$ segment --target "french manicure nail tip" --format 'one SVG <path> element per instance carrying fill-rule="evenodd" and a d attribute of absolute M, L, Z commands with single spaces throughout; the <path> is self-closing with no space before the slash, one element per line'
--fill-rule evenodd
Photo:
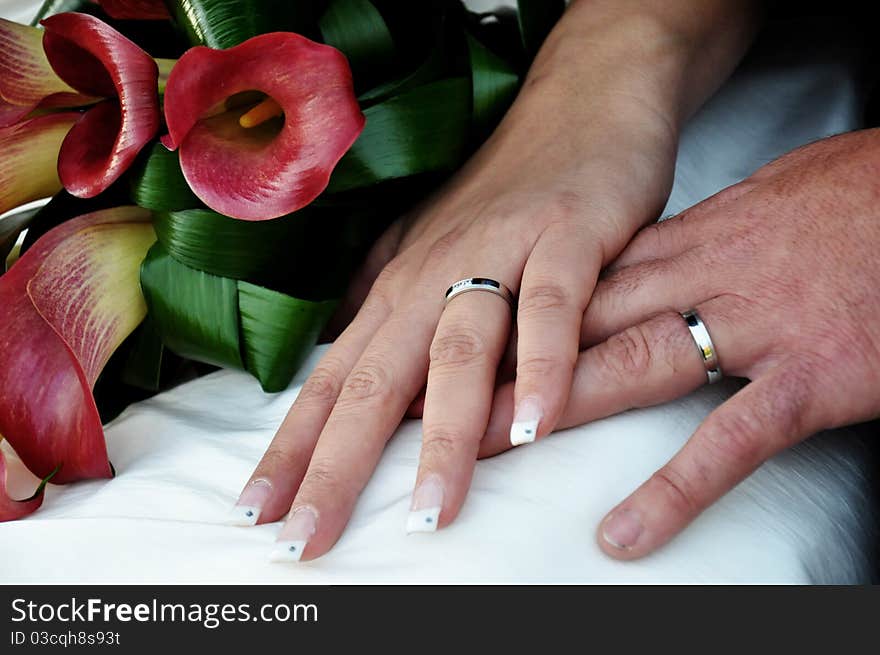
<path fill-rule="evenodd" d="M 261 513 L 261 509 L 255 506 L 241 505 L 235 505 L 228 513 L 225 522 L 228 525 L 233 526 L 248 527 L 256 525 Z"/>
<path fill-rule="evenodd" d="M 408 516 L 406 527 L 406 532 L 409 534 L 416 533 L 435 532 L 437 528 L 441 507 L 431 508 L 411 511 Z"/>
<path fill-rule="evenodd" d="M 270 555 L 270 561 L 277 562 L 299 562 L 309 541 L 316 531 L 317 527 L 317 513 L 311 508 L 307 506 L 301 506 L 292 512 L 280 532 L 274 549 Z"/>
<path fill-rule="evenodd" d="M 433 532 L 437 530 L 439 517 L 442 510 L 444 494 L 444 486 L 441 478 L 436 474 L 429 474 L 417 487 L 412 498 L 412 502 L 406 525 L 406 530 L 408 534 L 419 532 Z"/>
<path fill-rule="evenodd" d="M 259 478 L 250 482 L 242 492 L 235 506 L 229 511 L 225 522 L 229 525 L 246 527 L 256 525 L 260 517 L 263 508 L 269 500 L 272 494 L 272 484 L 263 478 Z"/>
<path fill-rule="evenodd" d="M 526 398 L 518 404 L 513 420 L 510 432 L 510 439 L 511 445 L 516 446 L 534 442 L 537 436 L 538 426 L 542 417 L 542 412 L 540 402 L 533 398 Z"/>
<path fill-rule="evenodd" d="M 284 541 L 282 542 L 277 542 L 273 550 L 270 555 L 270 561 L 275 562 L 299 562 L 306 545 L 308 541 Z"/>
<path fill-rule="evenodd" d="M 539 420 L 535 420 L 516 422 L 512 424 L 510 435 L 510 439 L 511 445 L 516 446 L 534 442 L 536 438 Z"/>

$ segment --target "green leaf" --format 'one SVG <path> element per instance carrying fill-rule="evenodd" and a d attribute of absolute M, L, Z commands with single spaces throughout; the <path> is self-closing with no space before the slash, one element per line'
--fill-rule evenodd
<path fill-rule="evenodd" d="M 132 200 L 138 205 L 156 211 L 178 210 L 202 206 L 202 204 L 189 187 L 180 168 L 178 151 L 170 151 L 158 142 L 144 150 L 129 172 L 129 182 Z"/>
<path fill-rule="evenodd" d="M 518 0 L 518 15 L 522 42 L 529 59 L 534 58 L 543 43 L 566 9 L 566 0 Z"/>
<path fill-rule="evenodd" d="M 177 25 L 182 29 L 191 45 L 201 45 L 221 49 L 232 47 L 260 34 L 278 31 L 293 31 L 307 36 L 314 35 L 316 21 L 327 0 L 165 0 Z"/>
<path fill-rule="evenodd" d="M 238 279 L 267 279 L 288 260 L 294 242 L 303 242 L 307 227 L 306 222 L 293 215 L 274 220 L 254 222 L 233 219 L 205 209 L 194 209 L 175 212 L 161 212 L 156 214 L 154 224 L 159 240 L 170 255 L 183 264 L 216 275 Z"/>
<path fill-rule="evenodd" d="M 317 342 L 319 335 L 337 306 L 337 301 L 311 302 L 295 298 L 244 282 L 238 282 L 242 334 L 246 367 L 259 381 L 265 392 L 275 392 L 284 390 Z"/>
<path fill-rule="evenodd" d="M 485 136 L 494 128 L 512 103 L 519 88 L 520 80 L 513 68 L 472 36 L 468 34 L 468 44 L 472 73 L 473 95 L 473 117 L 475 129 L 480 136 Z"/>
<path fill-rule="evenodd" d="M 471 104 L 471 84 L 467 78 L 451 78 L 417 88 L 368 108 L 364 112 L 367 118 L 366 127 L 351 149 L 342 159 L 332 175 L 328 190 L 334 192 L 364 187 L 388 180 L 432 172 L 449 171 L 461 164 L 466 153 L 470 126 Z"/>
<path fill-rule="evenodd" d="M 235 280 L 212 275 L 185 266 L 170 256 L 159 243 L 149 251 L 141 267 L 141 284 L 151 317 L 165 345 L 181 356 L 211 364 L 242 369 L 239 339 L 238 290 Z"/>
<path fill-rule="evenodd" d="M 164 344 L 156 326 L 149 314 L 144 321 L 131 337 L 132 342 L 125 361 L 120 377 L 121 381 L 136 388 L 154 392 L 160 390 L 161 374 L 164 351 Z"/>
<path fill-rule="evenodd" d="M 381 79 L 394 63 L 395 51 L 393 38 L 381 14 L 369 0 L 332 0 L 318 23 L 325 43 L 336 48 L 345 54 L 353 71 L 356 85 L 363 88 L 369 80 Z"/>
<path fill-rule="evenodd" d="M 362 107 L 365 108 L 417 87 L 439 80 L 447 70 L 447 63 L 442 44 L 439 44 L 419 67 L 409 73 L 374 87 L 359 96 L 358 99 Z"/>
<path fill-rule="evenodd" d="M 141 283 L 149 310 L 149 316 L 164 344 L 178 355 L 209 364 L 247 370 L 257 377 L 265 391 L 280 391 L 286 387 L 310 351 L 337 304 L 336 300 L 314 302 L 296 298 L 246 282 L 213 275 L 187 267 L 170 256 L 159 243 L 149 251 L 141 269 Z"/>

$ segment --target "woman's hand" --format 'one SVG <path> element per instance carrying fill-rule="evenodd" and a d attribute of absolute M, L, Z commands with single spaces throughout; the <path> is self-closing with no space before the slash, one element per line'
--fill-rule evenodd
<path fill-rule="evenodd" d="M 462 505 L 490 414 L 498 369 L 511 335 L 511 308 L 499 297 L 483 293 L 463 294 L 444 308 L 444 291 L 459 279 L 475 276 L 494 278 L 518 293 L 516 411 L 512 435 L 521 442 L 553 431 L 569 396 L 583 315 L 601 268 L 617 255 L 639 227 L 657 216 L 671 186 L 678 127 L 686 115 L 717 84 L 743 51 L 749 34 L 741 3 L 724 0 L 699 5 L 709 7 L 703 23 L 693 17 L 693 2 L 681 0 L 654 17 L 639 2 L 581 1 L 573 6 L 543 48 L 518 100 L 494 135 L 443 192 L 410 219 L 393 225 L 369 258 L 360 288 L 353 288 L 355 304 L 366 295 L 358 314 L 313 372 L 239 500 L 236 516 L 244 522 L 277 520 L 292 507 L 290 517 L 279 537 L 279 559 L 312 559 L 326 552 L 338 539 L 389 438 L 414 400 L 424 391 L 424 439 L 409 529 L 430 530 L 450 524 Z M 707 72 L 707 53 L 720 49 L 726 54 Z M 742 30 L 730 35 L 728 13 L 740 19 Z M 725 25 L 720 47 L 715 29 Z M 682 25 L 667 22 L 680 14 Z"/>
<path fill-rule="evenodd" d="M 880 129 L 829 138 L 793 152 L 759 170 L 755 175 L 665 222 L 643 229 L 599 283 L 585 316 L 582 339 L 589 348 L 580 354 L 570 398 L 559 426 L 576 425 L 631 408 L 660 404 L 686 394 L 708 381 L 703 361 L 680 313 L 695 308 L 709 330 L 725 375 L 748 378 L 751 382 L 711 414 L 676 456 L 608 515 L 599 528 L 599 542 L 604 551 L 617 558 L 632 559 L 646 555 L 671 539 L 699 514 L 771 456 L 821 430 L 880 418 L 880 147 Z M 481 455 L 486 456 L 507 448 L 502 429 L 510 418 L 512 389 L 501 388 Z"/>

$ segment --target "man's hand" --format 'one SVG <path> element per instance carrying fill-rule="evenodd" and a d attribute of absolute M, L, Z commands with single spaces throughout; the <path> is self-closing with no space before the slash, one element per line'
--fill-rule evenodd
<path fill-rule="evenodd" d="M 632 408 L 660 404 L 686 394 L 708 381 L 704 364 L 680 313 L 695 308 L 710 331 L 724 374 L 751 379 L 751 383 L 713 412 L 676 456 L 608 515 L 599 528 L 599 543 L 605 552 L 622 560 L 643 557 L 671 539 L 695 517 L 774 454 L 821 430 L 880 417 L 880 129 L 830 138 L 799 149 L 760 169 L 755 175 L 667 221 L 643 229 L 601 279 L 585 315 L 581 341 L 587 348 L 579 357 L 572 392 L 559 426 L 572 426 Z M 505 449 L 503 425 L 510 419 L 511 390 L 503 387 L 497 396 L 489 433 L 480 450 L 483 457 Z"/>

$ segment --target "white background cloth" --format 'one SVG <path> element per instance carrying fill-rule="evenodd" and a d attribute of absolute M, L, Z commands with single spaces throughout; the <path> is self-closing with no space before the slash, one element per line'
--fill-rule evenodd
<path fill-rule="evenodd" d="M 27 24 L 32 20 L 41 4 L 39 1 L 27 0 L 0 0 L 0 17 L 15 21 L 20 23 Z"/>
<path fill-rule="evenodd" d="M 536 444 L 479 463 L 468 500 L 454 525 L 435 534 L 406 536 L 404 529 L 420 445 L 419 422 L 406 422 L 391 441 L 377 471 L 360 500 L 346 532 L 330 554 L 314 562 L 296 565 L 270 564 L 267 559 L 279 525 L 237 529 L 221 523 L 318 357 L 316 352 L 288 392 L 264 395 L 255 380 L 241 372 L 221 371 L 128 409 L 106 429 L 109 450 L 117 478 L 49 488 L 43 508 L 26 520 L 0 525 L 0 581 L 7 583 L 133 582 L 208 583 L 503 583 L 858 582 L 867 577 L 871 523 L 875 509 L 868 499 L 862 442 L 842 432 L 826 435 L 772 460 L 700 518 L 672 544 L 642 561 L 622 564 L 605 557 L 594 543 L 594 530 L 603 514 L 681 447 L 698 423 L 734 389 L 728 382 L 662 407 L 632 412 L 561 433 Z M 858 123 L 860 95 L 846 50 L 825 47 L 807 25 L 783 28 L 773 48 L 763 47 L 690 124 L 684 135 L 674 189 L 666 213 L 675 213 L 741 178 L 785 151 L 816 138 L 854 128 Z M 0 15 L 29 16 L 23 2 L 0 0 Z M 810 43 L 810 58 L 789 56 L 794 42 Z M 12 476 L 22 476 L 22 468 L 10 453 Z"/>

